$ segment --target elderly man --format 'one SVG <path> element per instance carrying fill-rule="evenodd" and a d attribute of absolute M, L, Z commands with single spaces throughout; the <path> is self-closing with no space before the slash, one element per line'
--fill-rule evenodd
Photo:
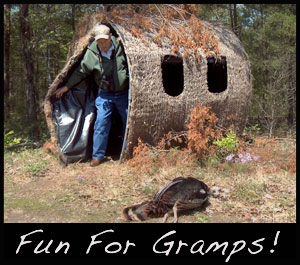
<path fill-rule="evenodd" d="M 110 32 L 110 28 L 105 25 L 98 25 L 95 29 L 95 40 L 88 46 L 84 56 L 77 68 L 74 71 L 65 85 L 54 92 L 57 98 L 59 98 L 72 87 L 79 83 L 89 75 L 93 75 L 95 81 L 99 88 L 95 103 L 97 110 L 97 115 L 94 127 L 93 144 L 93 150 L 91 166 L 97 166 L 105 161 L 105 156 L 111 124 L 111 115 L 114 109 L 117 109 L 122 119 L 123 125 L 123 140 L 124 138 L 128 109 L 128 90 L 129 86 L 128 69 L 127 63 L 123 48 L 121 44 Z"/>

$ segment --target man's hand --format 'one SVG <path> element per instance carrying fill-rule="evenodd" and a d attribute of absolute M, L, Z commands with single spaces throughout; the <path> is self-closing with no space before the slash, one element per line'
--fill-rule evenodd
<path fill-rule="evenodd" d="M 53 95 L 54 95 L 58 98 L 60 98 L 63 94 L 69 90 L 70 89 L 66 86 L 64 86 L 54 91 Z"/>

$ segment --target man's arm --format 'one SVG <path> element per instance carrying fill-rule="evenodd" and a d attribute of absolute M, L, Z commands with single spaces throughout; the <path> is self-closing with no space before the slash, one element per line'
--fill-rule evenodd
<path fill-rule="evenodd" d="M 55 94 L 57 98 L 59 98 L 66 92 L 71 88 L 82 81 L 84 79 L 90 74 L 92 73 L 94 66 L 96 62 L 95 59 L 97 59 L 95 55 L 93 55 L 91 51 L 87 50 L 83 58 L 80 63 L 70 76 L 67 82 L 64 86 L 57 89 L 53 94 L 54 96 Z"/>

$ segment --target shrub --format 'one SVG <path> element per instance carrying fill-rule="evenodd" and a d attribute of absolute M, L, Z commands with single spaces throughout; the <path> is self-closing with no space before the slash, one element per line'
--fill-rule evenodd
<path fill-rule="evenodd" d="M 261 129 L 259 124 L 254 124 L 256 125 L 252 125 L 246 128 L 246 131 L 250 136 L 255 137 L 256 137 Z"/>
<path fill-rule="evenodd" d="M 212 112 L 210 107 L 201 106 L 199 102 L 193 110 L 192 109 L 191 115 L 190 122 L 188 126 L 187 138 L 188 142 L 188 148 L 191 152 L 195 152 L 198 156 L 202 158 L 206 158 L 215 151 L 212 145 L 213 140 L 217 138 L 220 134 L 220 132 L 216 130 L 216 124 L 218 119 L 214 113 Z"/>
<path fill-rule="evenodd" d="M 33 163 L 29 162 L 24 163 L 24 169 L 27 176 L 34 177 L 44 177 L 45 175 L 47 163 L 45 160 L 41 160 Z"/>
<path fill-rule="evenodd" d="M 213 144 L 218 146 L 218 148 L 216 154 L 220 159 L 222 159 L 229 155 L 231 153 L 237 152 L 239 144 L 239 140 L 236 137 L 236 135 L 231 129 L 230 132 L 225 135 L 227 136 L 213 141 Z"/>
<path fill-rule="evenodd" d="M 4 146 L 10 146 L 15 144 L 19 144 L 21 142 L 21 138 L 15 138 L 17 137 L 12 138 L 12 136 L 14 133 L 14 131 L 12 130 L 4 134 Z"/>

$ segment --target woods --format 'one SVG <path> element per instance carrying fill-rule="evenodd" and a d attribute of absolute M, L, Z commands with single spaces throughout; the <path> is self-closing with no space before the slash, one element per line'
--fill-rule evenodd
<path fill-rule="evenodd" d="M 74 33 L 79 26 L 78 22 L 88 13 L 93 14 L 99 10 L 108 10 L 132 8 L 137 12 L 142 9 L 147 10 L 160 9 L 170 5 L 132 5 L 128 5 L 42 4 L 21 5 L 7 4 L 4 9 L 4 123 L 5 134 L 13 130 L 16 137 L 20 137 L 24 141 L 36 141 L 43 142 L 50 137 L 43 113 L 43 102 L 48 88 L 57 74 L 65 65 L 68 52 Z M 275 136 L 290 136 L 295 134 L 296 108 L 296 5 L 288 4 L 281 5 L 277 4 L 215 4 L 211 5 L 200 4 L 196 5 L 180 5 L 189 12 L 204 20 L 221 22 L 229 27 L 239 38 L 249 56 L 253 78 L 253 95 L 250 113 L 248 119 L 247 130 L 252 132 L 265 134 L 270 137 Z M 175 7 L 179 5 L 171 5 Z"/>

